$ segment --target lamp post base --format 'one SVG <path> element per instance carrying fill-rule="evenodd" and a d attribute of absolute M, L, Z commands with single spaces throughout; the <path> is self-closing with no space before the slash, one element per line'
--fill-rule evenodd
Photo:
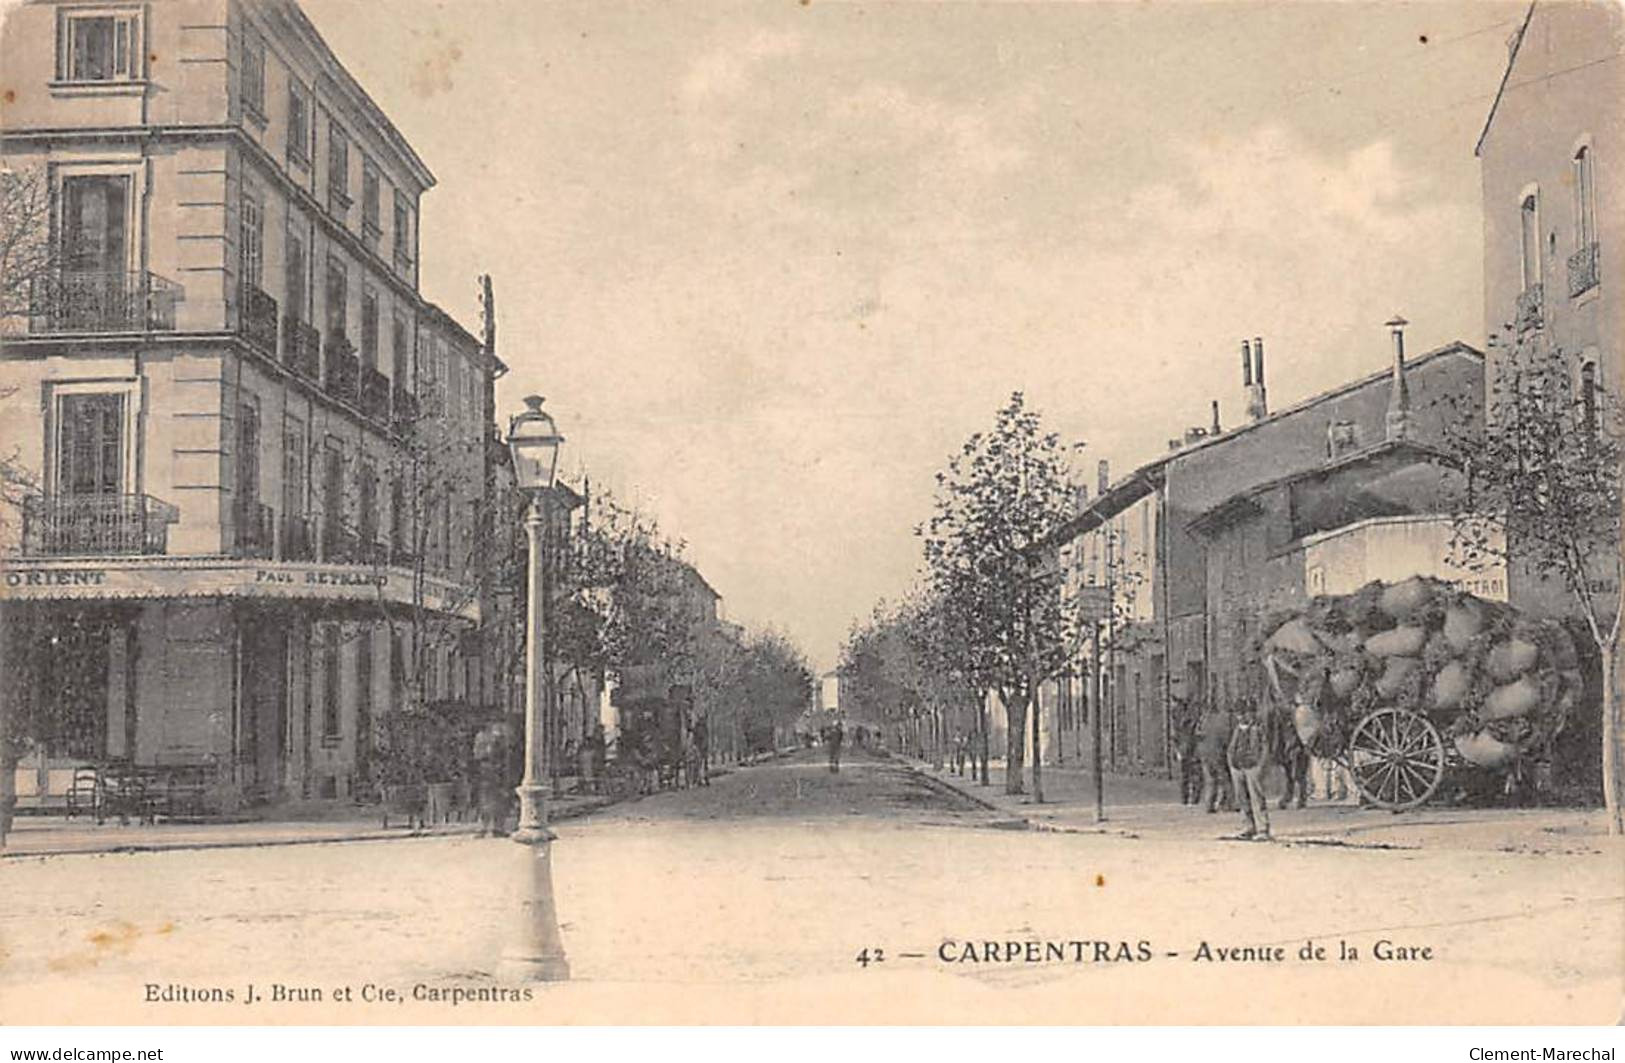
<path fill-rule="evenodd" d="M 525 829 L 523 825 L 513 838 L 517 843 L 515 856 L 519 863 L 518 919 L 513 928 L 511 939 L 502 957 L 500 971 L 504 980 L 516 982 L 568 981 L 570 970 L 563 946 L 555 903 L 551 869 L 551 834 L 544 825 L 540 828 L 546 836 L 527 841 L 519 836 Z"/>
<path fill-rule="evenodd" d="M 545 804 L 547 793 L 546 787 L 532 785 L 522 785 L 515 789 L 520 805 L 517 826 L 510 839 L 521 844 L 536 844 L 553 840 L 557 837 L 548 824 Z"/>

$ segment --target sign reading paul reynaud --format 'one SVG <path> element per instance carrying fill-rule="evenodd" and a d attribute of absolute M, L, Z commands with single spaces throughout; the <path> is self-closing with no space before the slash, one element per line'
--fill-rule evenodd
<path fill-rule="evenodd" d="M 154 563 L 140 559 L 89 562 L 68 560 L 11 563 L 0 569 L 0 601 L 30 601 L 222 597 L 314 599 L 333 601 L 378 602 L 405 607 L 417 605 L 478 620 L 478 603 L 454 583 L 425 576 L 422 597 L 414 600 L 414 574 L 404 569 L 292 563 L 220 561 Z"/>

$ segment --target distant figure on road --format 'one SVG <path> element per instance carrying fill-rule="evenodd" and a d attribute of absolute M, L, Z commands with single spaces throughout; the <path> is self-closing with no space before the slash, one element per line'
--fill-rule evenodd
<path fill-rule="evenodd" d="M 828 753 L 829 770 L 834 774 L 839 771 L 841 749 L 844 739 L 844 732 L 841 723 L 837 721 L 827 726 L 824 730 L 823 737 Z"/>
<path fill-rule="evenodd" d="M 507 733 L 503 723 L 495 722 L 480 728 L 475 734 L 473 748 L 481 837 L 497 835 L 505 823 L 509 795 L 506 783 L 508 752 Z"/>
<path fill-rule="evenodd" d="M 1221 803 L 1227 809 L 1233 809 L 1235 796 L 1231 789 L 1232 778 L 1225 760 L 1235 720 L 1229 711 L 1221 708 L 1215 703 L 1211 703 L 1199 722 L 1197 738 L 1197 754 L 1202 770 L 1207 812 L 1216 812 L 1216 804 Z"/>
<path fill-rule="evenodd" d="M 691 738 L 693 754 L 697 759 L 696 769 L 698 785 L 709 786 L 709 746 L 708 721 L 705 715 L 695 717 L 691 727 Z"/>
<path fill-rule="evenodd" d="M 955 735 L 953 746 L 953 755 L 954 773 L 959 776 L 964 776 L 966 763 L 969 753 L 969 739 L 965 733 L 960 732 Z"/>
<path fill-rule="evenodd" d="M 1259 715 L 1252 699 L 1241 699 L 1227 753 L 1235 796 L 1244 818 L 1245 826 L 1240 837 L 1269 839 L 1271 835 L 1268 811 L 1268 802 L 1263 783 L 1263 775 L 1269 763 L 1271 748 L 1268 717 Z"/>
<path fill-rule="evenodd" d="M 1198 721 L 1189 706 L 1181 705 L 1175 719 L 1174 754 L 1177 762 L 1181 804 L 1197 805 L 1201 802 L 1203 788 L 1203 774 L 1198 752 Z"/>

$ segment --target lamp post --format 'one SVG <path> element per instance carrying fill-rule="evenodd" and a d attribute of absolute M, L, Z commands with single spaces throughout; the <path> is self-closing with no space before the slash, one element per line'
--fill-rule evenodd
<path fill-rule="evenodd" d="M 548 496 L 553 487 L 559 446 L 564 441 L 550 415 L 543 411 L 541 396 L 526 397 L 526 410 L 511 419 L 508 437 L 517 486 L 531 497 L 525 520 L 528 542 L 528 616 L 526 634 L 525 762 L 523 779 L 517 789 L 520 805 L 519 823 L 511 839 L 522 847 L 520 920 L 503 958 L 506 974 L 521 981 L 551 981 L 568 979 L 569 971 L 558 927 L 551 876 L 550 843 L 556 837 L 548 825 L 546 802 L 548 769 L 547 686 L 543 657 L 547 599 L 546 572 L 547 516 Z"/>

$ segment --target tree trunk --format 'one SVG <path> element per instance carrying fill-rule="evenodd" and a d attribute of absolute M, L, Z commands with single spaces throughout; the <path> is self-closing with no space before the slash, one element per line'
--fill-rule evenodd
<path fill-rule="evenodd" d="M 1007 724 L 1007 753 L 1005 793 L 1009 795 L 1019 795 L 1025 793 L 1024 778 L 1024 749 L 1026 742 L 1027 700 L 1025 694 L 1014 697 L 1006 706 Z"/>
<path fill-rule="evenodd" d="M 939 773 L 944 767 L 944 744 L 943 740 L 945 728 L 943 711 L 940 707 L 932 710 L 933 766 Z"/>
<path fill-rule="evenodd" d="M 1040 719 L 1042 714 L 1041 701 L 1034 699 L 1031 714 L 1031 759 L 1033 782 L 1033 801 L 1040 804 L 1044 802 L 1042 782 L 1042 756 Z"/>
<path fill-rule="evenodd" d="M 1616 659 L 1618 645 L 1617 638 L 1611 646 L 1600 647 L 1602 690 L 1602 783 L 1609 833 L 1617 836 L 1625 833 L 1625 821 L 1622 816 L 1619 788 L 1619 699 L 1615 691 Z"/>

